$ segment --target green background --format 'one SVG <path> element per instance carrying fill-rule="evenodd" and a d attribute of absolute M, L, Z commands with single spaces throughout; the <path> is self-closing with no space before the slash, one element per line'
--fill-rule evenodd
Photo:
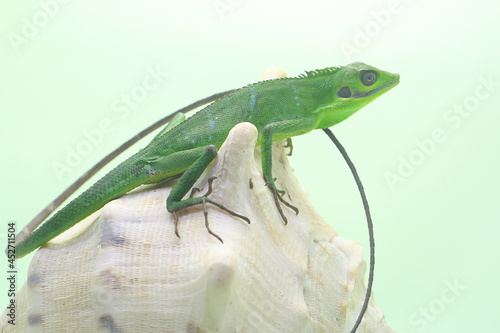
<path fill-rule="evenodd" d="M 264 1 L 260 0 L 150 1 L 42 1 L 2 2 L 0 9 L 0 107 L 2 116 L 0 132 L 1 225 L 15 220 L 19 230 L 39 211 L 100 158 L 127 139 L 166 114 L 210 94 L 256 81 L 267 66 L 280 66 L 293 76 L 309 70 L 359 61 L 402 75 L 400 85 L 344 122 L 332 129 L 354 160 L 367 192 L 375 225 L 377 263 L 374 290 L 377 304 L 385 313 L 388 323 L 398 332 L 476 332 L 493 330 L 500 294 L 497 287 L 500 219 L 493 207 L 498 206 L 500 122 L 499 3 L 491 0 L 435 1 Z M 308 190 L 313 204 L 342 237 L 368 245 L 363 209 L 353 179 L 340 156 L 321 130 L 295 139 L 292 164 L 301 183 Z M 121 98 L 141 85 L 150 68 L 169 74 L 125 115 Z M 64 164 L 70 149 L 88 148 L 85 154 L 63 173 L 54 171 L 54 163 Z M 85 133 L 95 133 L 103 119 L 110 119 L 112 128 L 90 147 Z M 7 284 L 0 274 L 0 300 L 7 304 Z M 20 283 L 31 256 L 18 262 Z M 5 247 L 7 226 L 0 228 L 0 249 Z M 7 260 L 0 260 L 0 271 L 7 271 Z"/>

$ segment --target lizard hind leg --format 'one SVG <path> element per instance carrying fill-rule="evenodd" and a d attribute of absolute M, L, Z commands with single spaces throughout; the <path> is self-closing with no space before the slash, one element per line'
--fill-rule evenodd
<path fill-rule="evenodd" d="M 222 238 L 212 231 L 210 228 L 208 220 L 208 212 L 206 208 L 207 197 L 212 193 L 212 186 L 213 182 L 217 177 L 213 176 L 215 177 L 210 177 L 208 180 L 208 189 L 206 193 L 201 197 L 205 199 L 202 202 L 205 222 L 205 226 L 207 230 L 207 232 L 216 238 L 222 243 L 224 243 L 223 242 Z M 202 191 L 198 188 L 192 188 L 192 190 L 189 198 L 194 198 L 195 193 Z M 175 228 L 176 232 L 176 234 L 180 239 L 178 232 L 177 226 L 178 218 L 174 211 L 174 213 L 176 218 Z"/>
<path fill-rule="evenodd" d="M 216 238 L 222 243 L 223 243 L 223 241 L 221 237 L 212 231 L 209 225 L 208 218 L 208 212 L 206 206 L 207 198 L 205 197 L 209 194 L 206 194 L 200 198 L 202 198 L 202 203 L 204 215 L 205 225 L 207 232 Z M 180 239 L 180 235 L 178 229 L 178 222 L 179 218 L 177 212 L 178 211 L 173 211 L 171 212 L 174 217 L 174 221 L 175 235 Z M 190 197 L 191 199 L 195 193 L 201 190 L 197 189 L 199 188 L 193 188 Z M 215 177 L 214 177 L 210 179 L 209 178 L 210 188 L 211 186 L 211 180 L 215 179 Z"/>
<path fill-rule="evenodd" d="M 179 179 L 172 189 L 167 199 L 166 204 L 167 210 L 174 215 L 175 221 L 175 227 L 176 235 L 179 236 L 177 225 L 178 221 L 178 211 L 193 206 L 202 204 L 203 208 L 205 220 L 205 225 L 209 234 L 210 234 L 222 242 L 222 239 L 210 229 L 208 219 L 208 212 L 206 208 L 206 203 L 210 203 L 231 215 L 242 219 L 248 223 L 251 223 L 248 218 L 233 211 L 221 204 L 212 200 L 207 197 L 212 191 L 212 184 L 215 177 L 210 178 L 208 182 L 209 187 L 207 193 L 203 196 L 197 197 L 193 197 L 194 193 L 200 190 L 193 189 L 189 198 L 183 199 L 206 168 L 213 160 L 217 155 L 217 150 L 215 146 L 211 145 L 203 147 L 199 147 L 189 151 L 181 152 L 182 156 L 167 156 L 165 161 L 161 161 L 165 165 L 170 165 L 174 160 L 178 161 L 181 160 L 188 161 L 186 170 Z"/>

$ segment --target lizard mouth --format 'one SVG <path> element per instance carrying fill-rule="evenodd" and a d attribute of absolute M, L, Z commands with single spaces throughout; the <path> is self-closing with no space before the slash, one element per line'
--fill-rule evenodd
<path fill-rule="evenodd" d="M 368 91 L 360 92 L 353 94 L 352 98 L 361 98 L 369 96 L 374 94 L 378 92 L 384 90 L 388 90 L 386 89 L 391 88 L 399 83 L 399 75 L 398 77 L 395 81 L 387 83 L 374 89 Z"/>

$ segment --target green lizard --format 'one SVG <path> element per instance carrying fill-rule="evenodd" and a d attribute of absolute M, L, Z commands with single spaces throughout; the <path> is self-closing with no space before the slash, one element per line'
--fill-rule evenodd
<path fill-rule="evenodd" d="M 280 204 L 286 205 L 298 214 L 298 210 L 283 198 L 284 191 L 278 189 L 272 176 L 272 142 L 307 133 L 315 129 L 324 129 L 339 123 L 399 83 L 399 75 L 379 70 L 360 62 L 340 67 L 333 67 L 307 72 L 294 78 L 285 78 L 259 82 L 245 86 L 217 100 L 186 120 L 177 117 L 143 149 L 123 162 L 55 214 L 32 233 L 16 245 L 16 257 L 21 258 L 47 242 L 113 200 L 141 185 L 156 183 L 171 178 L 180 176 L 166 200 L 166 209 L 175 216 L 175 233 L 179 235 L 177 231 L 178 211 L 191 206 L 210 203 L 249 223 L 249 219 L 234 212 L 205 196 L 183 199 L 206 168 L 217 155 L 218 150 L 233 127 L 240 122 L 249 122 L 256 126 L 259 134 L 257 144 L 262 146 L 262 167 L 264 179 L 273 196 L 277 209 L 285 224 L 287 220 Z M 222 240 L 210 230 L 205 209 L 205 223 L 209 233 Z"/>

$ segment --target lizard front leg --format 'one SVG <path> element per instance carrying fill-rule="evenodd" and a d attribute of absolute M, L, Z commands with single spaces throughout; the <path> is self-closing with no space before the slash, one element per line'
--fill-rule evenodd
<path fill-rule="evenodd" d="M 278 211 L 284 223 L 287 225 L 288 221 L 281 207 L 281 203 L 293 210 L 297 215 L 299 212 L 298 208 L 289 203 L 283 198 L 285 191 L 278 189 L 275 184 L 276 179 L 272 177 L 272 144 L 275 138 L 287 138 L 306 133 L 314 129 L 318 121 L 314 115 L 309 117 L 300 118 L 289 120 L 285 120 L 268 124 L 263 129 L 261 145 L 262 145 L 262 167 L 265 184 L 271 191 Z"/>

